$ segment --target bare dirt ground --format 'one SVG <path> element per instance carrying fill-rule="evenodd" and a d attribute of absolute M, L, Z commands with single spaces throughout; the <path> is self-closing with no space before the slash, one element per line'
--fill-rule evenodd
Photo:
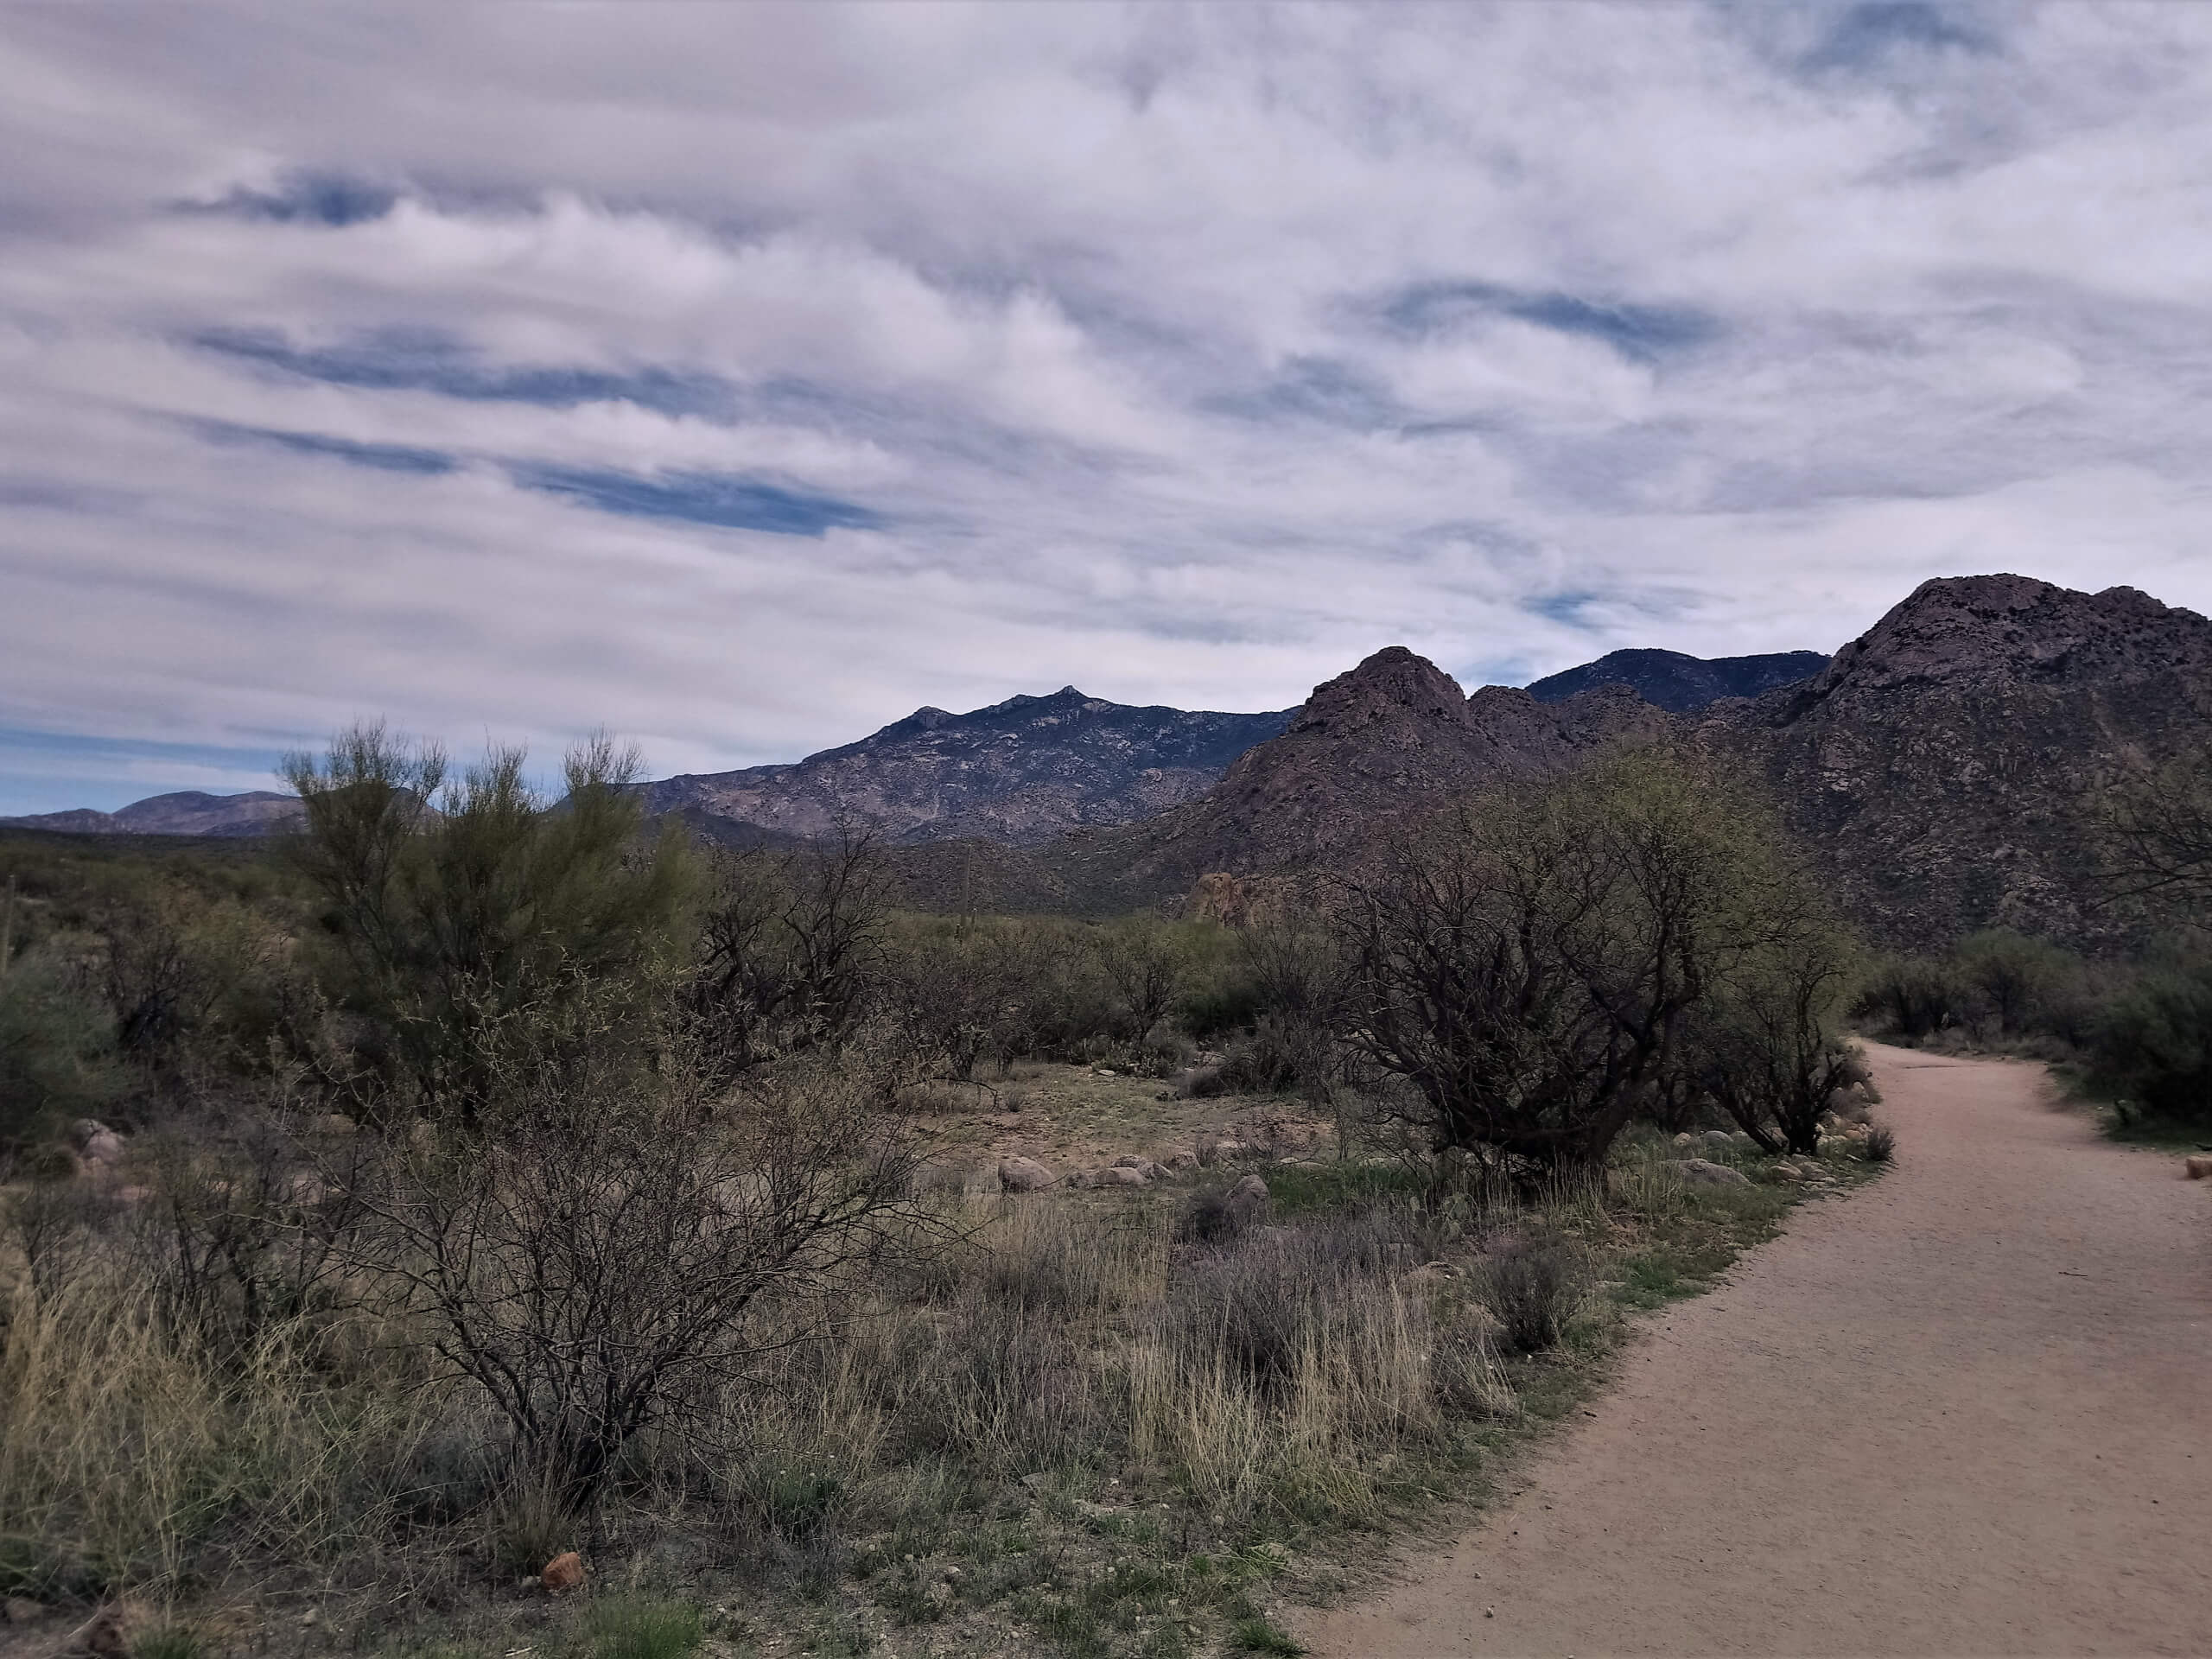
<path fill-rule="evenodd" d="M 2055 1109 L 2041 1066 L 1870 1049 L 1899 1146 L 1897 1167 L 1860 1194 L 1808 1207 L 1711 1294 L 1675 1309 L 1627 1351 L 1619 1385 L 1529 1467 L 1518 1496 L 1374 1601 L 1306 1617 L 1296 1631 L 1317 1655 L 1362 1659 L 1471 1655 L 2212 1654 L 2212 1194 L 2183 1179 L 2177 1159 L 2108 1144 L 2081 1117 Z"/>

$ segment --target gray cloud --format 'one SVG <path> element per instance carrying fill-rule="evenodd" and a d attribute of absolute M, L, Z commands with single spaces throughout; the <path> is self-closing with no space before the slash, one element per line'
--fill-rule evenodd
<path fill-rule="evenodd" d="M 2004 568 L 2207 606 L 2212 234 L 2200 190 L 2212 144 L 2212 20 L 2196 8 L 1904 4 L 1824 7 L 1062 7 L 20 8 L 1 17 L 0 412 L 0 810 L 118 803 L 166 784 L 254 787 L 260 758 L 366 711 L 465 742 L 480 732 L 550 746 L 601 723 L 639 736 L 658 770 L 702 770 L 802 753 L 929 704 L 961 709 L 1072 682 L 1099 696 L 1218 708 L 1280 707 L 1378 645 L 1403 640 L 1470 679 L 1531 677 L 1625 644 L 1713 652 L 1834 645 L 1927 575 Z"/>

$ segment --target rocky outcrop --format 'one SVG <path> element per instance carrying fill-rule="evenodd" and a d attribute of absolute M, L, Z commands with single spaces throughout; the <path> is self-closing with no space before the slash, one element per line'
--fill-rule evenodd
<path fill-rule="evenodd" d="M 821 837 L 849 822 L 893 845 L 970 838 L 1014 846 L 1039 845 L 1080 827 L 1120 824 L 1158 814 L 1204 793 L 1240 754 L 1282 730 L 1290 713 L 1229 714 L 1116 704 L 1067 687 L 1048 696 L 1021 696 L 962 715 L 927 707 L 858 742 L 790 763 L 715 774 L 680 776 L 642 786 L 649 812 L 682 814 L 698 825 L 743 824 L 770 835 Z"/>
<path fill-rule="evenodd" d="M 1724 698 L 1756 696 L 1778 687 L 1796 683 L 1821 673 L 1831 660 L 1822 653 L 1807 651 L 1705 659 L 1675 652 L 1653 649 L 1627 649 L 1532 683 L 1527 689 L 1539 702 L 1558 702 L 1606 685 L 1624 684 L 1646 702 L 1675 713 L 1694 712 Z"/>
<path fill-rule="evenodd" d="M 1745 702 L 1717 706 L 1697 728 L 1703 741 L 1764 772 L 1791 823 L 1830 870 L 1845 907 L 1875 939 L 1902 948 L 1931 947 L 1980 928 L 2002 926 L 2089 944 L 2118 933 L 2122 919 L 2097 901 L 2094 807 L 2113 782 L 2212 737 L 2212 621 L 2124 587 L 2088 594 L 2014 575 L 1929 581 L 1842 651 L 1817 677 Z"/>
<path fill-rule="evenodd" d="M 1130 835 L 1145 868 L 1182 874 L 1185 886 L 1208 872 L 1242 874 L 1319 868 L 1387 837 L 1393 825 L 1474 789 L 1564 770 L 1612 742 L 1650 741 L 1667 728 L 1667 715 L 1623 686 L 1610 686 L 1549 704 L 1521 690 L 1490 685 L 1468 696 L 1442 669 L 1402 647 L 1390 647 L 1317 689 L 1280 736 L 1255 747 L 1233 764 L 1219 785 L 1199 801 L 1139 827 Z"/>

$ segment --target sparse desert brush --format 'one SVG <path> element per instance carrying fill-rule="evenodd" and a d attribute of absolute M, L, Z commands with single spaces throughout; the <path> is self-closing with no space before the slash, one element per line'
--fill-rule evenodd
<path fill-rule="evenodd" d="M 1513 1354 L 1534 1354 L 1557 1345 L 1586 1293 L 1589 1274 L 1579 1254 L 1562 1241 L 1519 1240 L 1485 1256 L 1475 1273 L 1479 1295 L 1498 1321 L 1501 1343 Z"/>
<path fill-rule="evenodd" d="M 1875 1164 L 1886 1164 L 1895 1158 L 1896 1137 L 1893 1130 L 1885 1126 L 1877 1125 L 1871 1128 L 1862 1142 L 1861 1152 L 1866 1161 Z"/>

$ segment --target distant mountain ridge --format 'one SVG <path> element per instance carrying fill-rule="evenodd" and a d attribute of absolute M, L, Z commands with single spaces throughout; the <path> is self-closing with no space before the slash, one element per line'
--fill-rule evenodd
<path fill-rule="evenodd" d="M 1067 689 L 958 715 L 928 707 L 858 741 L 791 763 L 639 785 L 649 810 L 681 816 L 710 840 L 755 844 L 823 836 L 842 821 L 878 832 L 918 906 L 1098 912 L 1176 902 L 1215 872 L 1240 878 L 1355 867 L 1414 813 L 1497 783 L 1560 772 L 1606 746 L 1677 740 L 1705 747 L 1767 779 L 1782 810 L 1826 869 L 1842 906 L 1877 943 L 1919 950 L 1981 927 L 2005 926 L 2088 944 L 2118 937 L 2126 924 L 2101 904 L 2094 874 L 2095 804 L 2112 784 L 2212 741 L 2212 620 L 2125 587 L 2084 594 L 2016 575 L 1926 582 L 1831 659 L 1809 652 L 1703 660 L 1669 652 L 1621 652 L 1522 689 L 1484 686 L 1468 695 L 1435 664 L 1393 646 L 1319 685 L 1298 709 L 1244 715 L 1118 705 Z M 167 794 L 110 814 L 81 810 L 5 821 L 37 828 L 109 834 L 256 835 L 297 815 L 293 798 L 262 791 L 242 796 Z"/>
<path fill-rule="evenodd" d="M 302 807 L 296 796 L 271 791 L 250 791 L 225 797 L 188 790 L 147 798 L 110 813 L 87 809 L 0 818 L 0 825 L 93 835 L 160 835 L 245 837 L 269 834 L 292 826 L 300 817 Z"/>
<path fill-rule="evenodd" d="M 1625 649 L 1529 683 L 1527 690 L 1540 702 L 1553 702 L 1609 684 L 1626 684 L 1645 701 L 1672 713 L 1688 713 L 1726 697 L 1750 697 L 1816 676 L 1827 667 L 1830 658 L 1821 652 L 1805 651 L 1705 659 L 1667 650 Z"/>
<path fill-rule="evenodd" d="M 790 763 L 664 779 L 640 786 L 649 813 L 679 813 L 702 827 L 738 823 L 773 835 L 814 837 L 834 834 L 842 822 L 872 831 L 890 845 L 971 837 L 1016 846 L 1036 845 L 1082 827 L 1123 823 L 1163 811 L 1204 793 L 1240 754 L 1283 730 L 1293 711 L 1237 714 L 1122 705 L 1089 696 L 1070 686 L 1046 696 L 1021 696 L 963 715 L 925 707 L 860 741 Z"/>

